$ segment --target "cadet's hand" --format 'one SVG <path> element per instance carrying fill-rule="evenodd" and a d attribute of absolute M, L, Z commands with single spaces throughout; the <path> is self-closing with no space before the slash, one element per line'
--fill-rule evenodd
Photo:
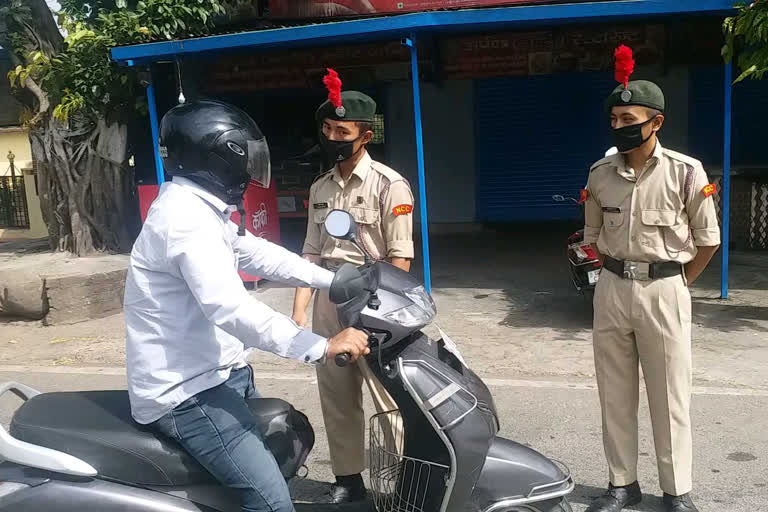
<path fill-rule="evenodd" d="M 337 354 L 349 353 L 352 361 L 356 361 L 360 357 L 370 353 L 368 346 L 368 336 L 363 332 L 353 328 L 347 328 L 337 335 L 329 339 L 329 343 L 327 355 L 328 360 L 334 359 Z"/>
<path fill-rule="evenodd" d="M 292 316 L 293 321 L 300 327 L 306 327 L 308 323 L 308 315 L 305 309 L 305 311 L 294 312 Z"/>

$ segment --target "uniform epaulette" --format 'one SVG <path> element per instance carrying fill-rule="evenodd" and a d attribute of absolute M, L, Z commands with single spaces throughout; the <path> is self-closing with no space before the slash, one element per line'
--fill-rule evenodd
<path fill-rule="evenodd" d="M 678 152 L 665 148 L 661 148 L 664 155 L 672 159 L 686 164 L 693 167 L 701 167 L 702 165 L 700 161 L 696 159 Z"/>
<path fill-rule="evenodd" d="M 590 168 L 590 173 L 596 169 L 605 165 L 615 163 L 614 160 L 614 156 L 616 155 L 612 155 L 603 158 L 594 163 Z"/>
<path fill-rule="evenodd" d="M 399 181 L 405 181 L 405 178 L 401 174 L 382 163 L 381 162 L 373 161 L 372 169 L 374 170 L 385 178 L 391 183 Z"/>
<path fill-rule="evenodd" d="M 321 179 L 328 176 L 333 170 L 334 169 L 330 169 L 330 170 L 323 172 L 319 174 L 313 179 L 312 184 L 313 185 Z"/>

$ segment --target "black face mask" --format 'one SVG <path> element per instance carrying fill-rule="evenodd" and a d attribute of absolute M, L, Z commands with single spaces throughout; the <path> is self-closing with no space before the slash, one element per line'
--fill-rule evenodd
<path fill-rule="evenodd" d="M 335 163 L 347 160 L 353 157 L 362 149 L 363 145 L 355 151 L 354 146 L 356 142 L 360 140 L 361 136 L 351 141 L 335 141 L 329 140 L 322 132 L 320 135 L 320 145 L 330 161 Z"/>
<path fill-rule="evenodd" d="M 612 130 L 615 145 L 619 152 L 623 153 L 631 151 L 638 148 L 648 141 L 653 134 L 653 131 L 647 138 L 643 138 L 642 131 L 643 126 L 653 121 L 656 116 L 644 122 Z"/>

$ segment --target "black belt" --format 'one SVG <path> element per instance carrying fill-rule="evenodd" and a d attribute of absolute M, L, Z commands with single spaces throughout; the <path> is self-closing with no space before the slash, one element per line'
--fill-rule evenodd
<path fill-rule="evenodd" d="M 622 261 L 606 256 L 604 256 L 603 267 L 622 278 L 626 279 L 639 280 L 644 281 L 678 276 L 682 274 L 683 270 L 682 264 L 674 262 L 661 262 L 653 263 Z"/>

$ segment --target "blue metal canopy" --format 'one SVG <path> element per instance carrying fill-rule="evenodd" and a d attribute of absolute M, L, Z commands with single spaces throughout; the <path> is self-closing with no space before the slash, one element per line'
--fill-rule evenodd
<path fill-rule="evenodd" d="M 732 13 L 736 0 L 609 0 L 603 1 L 424 12 L 236 33 L 112 48 L 111 55 L 114 62 L 129 66 L 145 65 L 153 62 L 174 60 L 184 56 L 196 56 L 235 52 L 239 50 L 318 46 L 335 44 L 400 39 L 410 48 L 414 97 L 414 117 L 417 157 L 425 287 L 431 291 L 431 282 L 422 129 L 419 86 L 417 37 L 433 33 L 455 32 L 481 32 L 523 27 L 572 23 L 603 22 L 680 15 L 726 15 Z M 724 126 L 725 130 L 724 151 L 722 270 L 721 296 L 726 299 L 728 292 L 728 262 L 731 108 L 731 63 L 726 66 Z M 150 83 L 147 91 L 158 181 L 163 184 L 164 176 L 157 140 L 158 122 L 154 86 Z"/>

